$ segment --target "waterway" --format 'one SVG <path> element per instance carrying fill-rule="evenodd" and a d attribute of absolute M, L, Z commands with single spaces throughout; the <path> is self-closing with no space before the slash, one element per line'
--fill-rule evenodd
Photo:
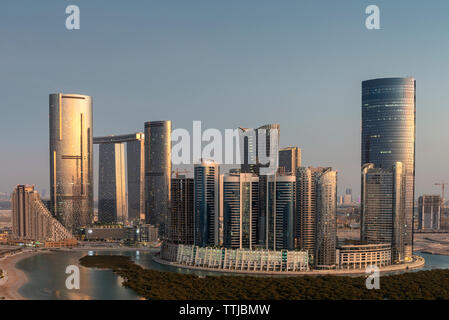
<path fill-rule="evenodd" d="M 110 270 L 103 270 L 79 266 L 78 260 L 87 254 L 91 255 L 98 254 L 110 254 L 130 256 L 135 262 L 145 268 L 161 271 L 177 272 L 187 274 L 195 274 L 200 276 L 211 275 L 217 275 L 217 272 L 208 272 L 174 267 L 170 266 L 162 265 L 152 260 L 151 255 L 153 253 L 146 251 L 85 251 L 51 252 L 35 255 L 17 262 L 17 267 L 25 272 L 28 277 L 29 281 L 19 289 L 19 293 L 26 299 L 53 300 L 65 299 L 98 300 L 132 300 L 143 299 L 133 291 L 121 285 L 122 279 Z M 428 270 L 438 268 L 449 268 L 449 256 L 427 254 L 425 253 L 416 253 L 426 259 L 426 265 L 422 270 Z M 80 289 L 67 289 L 65 283 L 68 276 L 65 272 L 68 265 L 78 265 L 80 270 Z"/>

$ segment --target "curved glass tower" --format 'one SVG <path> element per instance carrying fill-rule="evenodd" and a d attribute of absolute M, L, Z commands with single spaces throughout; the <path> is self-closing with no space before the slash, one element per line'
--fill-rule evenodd
<path fill-rule="evenodd" d="M 242 249 L 245 248 L 251 250 L 257 243 L 257 227 L 259 207 L 259 177 L 253 174 L 237 173 L 238 174 L 220 175 L 220 206 L 223 217 L 223 230 L 224 246 L 228 248 Z"/>
<path fill-rule="evenodd" d="M 333 171 L 332 168 L 326 168 L 316 176 L 316 244 L 315 263 L 317 268 L 327 268 L 335 265 L 336 261 L 337 229 L 336 215 L 337 201 L 337 171 Z"/>
<path fill-rule="evenodd" d="M 50 128 L 50 182 L 52 211 L 54 215 L 65 227 L 71 231 L 91 223 L 93 215 L 93 170 L 92 107 L 92 98 L 86 95 L 57 93 L 59 94 L 50 94 L 49 100 Z"/>
<path fill-rule="evenodd" d="M 362 81 L 362 162 L 362 166 L 370 162 L 377 168 L 390 170 L 399 161 L 403 166 L 405 180 L 403 212 L 399 220 L 401 225 L 395 236 L 401 236 L 403 245 L 401 248 L 397 248 L 398 252 L 397 260 L 408 260 L 412 256 L 413 234 L 413 214 L 415 161 L 415 141 L 416 81 L 412 78 L 385 78 Z"/>
<path fill-rule="evenodd" d="M 145 192 L 146 196 L 145 213 L 147 223 L 155 225 L 159 228 L 159 235 L 165 239 L 168 235 L 169 217 L 171 197 L 171 121 L 153 121 L 149 122 L 145 122 Z"/>

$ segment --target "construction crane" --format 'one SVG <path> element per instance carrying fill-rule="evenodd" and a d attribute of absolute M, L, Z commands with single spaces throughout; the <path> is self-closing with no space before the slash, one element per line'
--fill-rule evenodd
<path fill-rule="evenodd" d="M 445 199 L 444 201 L 445 197 L 445 186 L 449 184 L 449 182 L 438 182 L 433 185 L 437 186 L 441 186 L 442 190 L 442 205 L 441 209 L 444 213 Z"/>

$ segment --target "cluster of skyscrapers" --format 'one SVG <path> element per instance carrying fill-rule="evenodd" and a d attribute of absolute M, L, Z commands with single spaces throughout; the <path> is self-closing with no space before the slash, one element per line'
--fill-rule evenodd
<path fill-rule="evenodd" d="M 51 214 L 64 228 L 73 233 L 92 224 L 94 208 L 93 189 L 93 144 L 99 144 L 98 222 L 105 224 L 145 223 L 158 228 L 161 240 L 179 244 L 236 249 L 299 250 L 307 252 L 315 267 L 329 268 L 336 264 L 337 236 L 336 214 L 337 198 L 337 172 L 328 167 L 301 167 L 301 151 L 298 147 L 278 148 L 280 128 L 279 124 L 267 124 L 256 129 L 242 128 L 237 129 L 243 138 L 243 156 L 240 168 L 234 168 L 225 174 L 216 162 L 206 159 L 194 165 L 194 178 L 177 174 L 173 176 L 171 157 L 171 121 L 152 121 L 144 123 L 144 132 L 115 136 L 93 137 L 92 97 L 83 95 L 58 93 L 50 95 L 50 166 Z M 370 80 L 362 82 L 361 245 L 390 245 L 392 261 L 408 261 L 412 258 L 413 224 L 416 85 L 414 78 L 388 78 Z M 267 165 L 263 159 L 277 152 L 274 172 L 266 174 Z M 432 226 L 437 218 L 432 212 L 424 223 Z M 20 233 L 20 224 L 15 224 L 16 231 Z"/>
<path fill-rule="evenodd" d="M 270 149 L 265 140 L 259 143 L 258 139 L 248 139 L 244 146 L 244 160 L 240 168 L 235 168 L 224 174 L 220 172 L 220 167 L 215 161 L 205 160 L 194 166 L 194 178 L 188 178 L 184 176 L 172 178 L 172 209 L 170 219 L 170 241 L 180 244 L 253 250 L 264 249 L 275 251 L 284 250 L 307 250 L 311 258 L 316 258 L 316 266 L 330 267 L 336 264 L 336 211 L 337 173 L 330 168 L 301 168 L 301 150 L 296 147 L 279 149 L 279 166 L 273 175 L 260 175 L 261 164 L 257 160 L 253 162 L 245 160 L 251 157 L 248 151 L 263 148 L 269 153 Z M 276 128 L 279 140 L 279 125 L 267 125 L 260 128 Z M 241 129 L 245 132 L 252 129 Z"/>
<path fill-rule="evenodd" d="M 171 149 L 171 121 L 145 122 L 145 133 L 141 132 L 117 136 L 93 137 L 92 122 L 92 98 L 84 95 L 66 94 L 50 94 L 50 173 L 51 209 L 54 215 L 72 232 L 93 224 L 93 144 L 99 144 L 98 218 L 98 222 L 104 224 L 139 222 L 143 219 L 148 223 L 160 227 L 161 236 L 167 235 L 167 222 L 170 205 Z"/>
<path fill-rule="evenodd" d="M 336 226 L 336 195 L 337 173 L 330 168 L 301 167 L 299 148 L 286 148 L 279 151 L 279 167 L 275 175 L 260 175 L 259 159 L 252 159 L 250 150 L 270 152 L 270 136 L 260 141 L 257 135 L 244 141 L 244 160 L 240 170 L 234 170 L 226 175 L 219 174 L 219 165 L 206 161 L 196 166 L 194 179 L 188 183 L 186 179 L 175 182 L 176 187 L 183 183 L 193 189 L 185 193 L 190 199 L 175 199 L 176 203 L 194 204 L 184 207 L 183 216 L 193 215 L 193 218 L 181 220 L 187 222 L 183 236 L 170 239 L 176 242 L 201 246 L 218 246 L 253 249 L 259 247 L 271 250 L 307 250 L 316 267 L 328 267 L 335 264 L 337 243 Z M 415 172 L 415 151 L 416 83 L 413 78 L 387 78 L 363 81 L 362 88 L 361 235 L 360 247 L 356 249 L 360 256 L 377 246 L 382 249 L 391 248 L 391 262 L 406 262 L 412 260 L 413 248 L 413 211 Z M 256 129 L 240 128 L 243 133 L 265 129 L 276 129 L 279 136 L 279 125 L 266 125 Z M 180 221 L 173 217 L 173 221 L 177 221 L 176 230 L 183 229 L 179 225 Z M 436 221 L 436 217 L 425 220 Z"/>

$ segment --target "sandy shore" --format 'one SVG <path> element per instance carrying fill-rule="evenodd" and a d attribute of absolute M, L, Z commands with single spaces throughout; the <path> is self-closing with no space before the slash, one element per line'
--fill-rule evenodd
<path fill-rule="evenodd" d="M 426 253 L 442 255 L 449 255 L 449 233 L 414 233 L 414 251 L 420 251 Z"/>
<path fill-rule="evenodd" d="M 6 273 L 6 281 L 0 281 L 0 299 L 11 300 L 24 300 L 24 297 L 18 292 L 19 288 L 23 286 L 28 280 L 28 278 L 25 273 L 15 267 L 17 262 L 23 259 L 37 254 L 37 252 L 29 251 L 24 251 L 11 256 L 0 259 L 0 269 L 2 269 L 4 274 Z"/>

